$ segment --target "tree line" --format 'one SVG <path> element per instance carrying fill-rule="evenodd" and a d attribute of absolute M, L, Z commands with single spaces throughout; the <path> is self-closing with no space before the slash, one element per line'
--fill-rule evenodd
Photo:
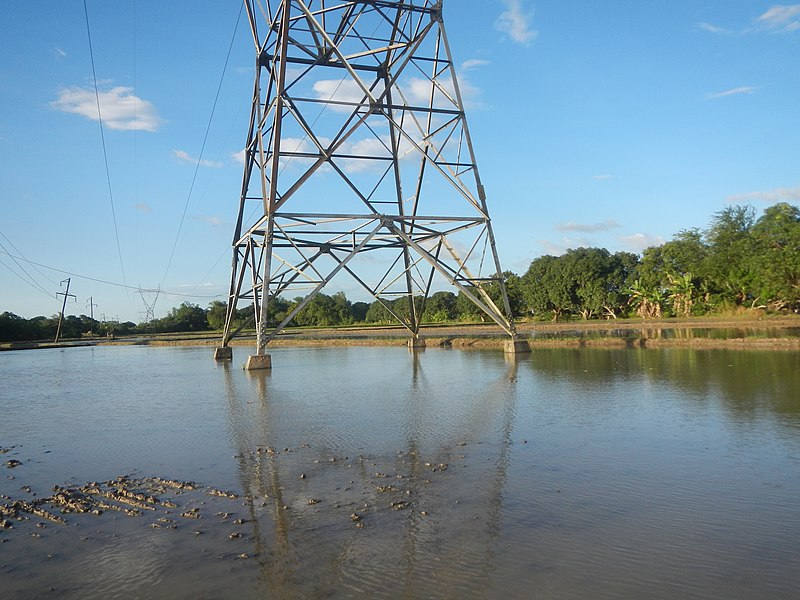
<path fill-rule="evenodd" d="M 710 315 L 745 309 L 762 309 L 772 312 L 800 311 L 800 209 L 785 202 L 766 208 L 759 217 L 752 206 L 729 206 L 714 215 L 707 229 L 682 230 L 664 244 L 648 248 L 640 255 L 594 247 L 571 249 L 560 256 L 544 255 L 533 260 L 525 274 L 503 273 L 514 319 L 566 320 L 631 317 L 652 318 Z M 219 330 L 224 326 L 227 304 L 213 300 L 206 309 L 186 301 L 162 318 L 143 323 L 98 322 L 84 315 L 64 317 L 62 337 L 79 338 L 90 332 L 101 335 Z M 338 326 L 360 324 L 388 324 L 396 321 L 392 313 L 407 317 L 410 309 L 406 296 L 387 303 L 350 302 L 342 291 L 332 295 L 318 294 L 295 317 L 290 326 Z M 477 322 L 487 318 L 464 294 L 438 290 L 426 299 L 414 299 L 423 323 Z M 0 341 L 53 339 L 59 315 L 26 319 L 5 311 L 0 316 Z M 275 326 L 302 300 L 278 297 L 269 300 L 268 321 Z M 253 307 L 242 307 L 236 310 L 235 325 L 248 325 Z M 501 306 L 499 285 L 489 285 L 487 292 Z"/>

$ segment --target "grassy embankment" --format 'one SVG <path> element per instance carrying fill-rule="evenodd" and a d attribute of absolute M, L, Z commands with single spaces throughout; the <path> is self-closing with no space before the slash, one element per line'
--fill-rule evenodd
<path fill-rule="evenodd" d="M 533 348 L 544 347 L 660 347 L 677 346 L 707 348 L 775 349 L 800 350 L 800 316 L 767 316 L 755 313 L 735 316 L 653 320 L 627 319 L 596 321 L 540 322 L 519 322 L 517 328 L 520 338 L 528 340 Z M 350 326 L 325 328 L 291 328 L 282 333 L 271 343 L 271 347 L 308 346 L 405 345 L 409 336 L 404 328 L 393 326 Z M 507 338 L 496 325 L 485 324 L 446 324 L 425 326 L 422 333 L 428 347 L 485 348 L 500 348 Z M 139 335 L 113 340 L 102 338 L 67 341 L 59 346 L 87 343 L 101 345 L 196 345 L 217 346 L 220 342 L 220 332 L 187 333 Z M 1 343 L 0 349 L 12 349 L 54 347 L 53 343 Z M 254 331 L 246 331 L 230 344 L 238 346 L 252 346 L 255 342 Z"/>

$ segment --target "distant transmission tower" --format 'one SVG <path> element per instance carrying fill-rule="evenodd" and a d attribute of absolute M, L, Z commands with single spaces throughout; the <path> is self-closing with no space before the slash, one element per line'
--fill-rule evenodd
<path fill-rule="evenodd" d="M 144 289 L 140 288 L 136 290 L 140 296 L 145 308 L 145 323 L 148 324 L 154 320 L 155 316 L 155 306 L 161 291 L 160 289 Z M 148 295 L 148 299 L 144 296 Z M 152 297 L 151 301 L 149 298 Z"/>
<path fill-rule="evenodd" d="M 511 337 L 511 351 L 518 347 L 486 202 L 466 122 L 463 102 L 443 23 L 441 1 L 325 0 L 244 0 L 256 49 L 256 72 L 238 216 L 233 242 L 232 273 L 222 348 L 217 350 L 217 358 L 228 358 L 238 302 L 252 302 L 257 330 L 257 352 L 252 368 L 270 365 L 265 347 L 335 275 L 346 272 L 410 332 L 410 346 L 421 345 L 420 320 L 428 295 L 444 283 L 456 287 Z M 267 310 L 270 300 L 280 295 L 303 298 L 278 324 L 268 324 Z M 399 311 L 390 301 L 405 296 L 405 308 Z"/>

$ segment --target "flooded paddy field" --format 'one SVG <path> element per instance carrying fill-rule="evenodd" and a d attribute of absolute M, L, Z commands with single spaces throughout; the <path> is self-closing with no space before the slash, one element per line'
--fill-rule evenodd
<path fill-rule="evenodd" d="M 798 352 L 676 348 L 544 348 L 511 360 L 496 350 L 430 349 L 412 354 L 400 347 L 274 348 L 272 372 L 257 374 L 241 370 L 248 349 L 236 347 L 234 363 L 215 363 L 208 348 L 123 346 L 58 349 L 0 353 L 0 598 L 222 598 L 227 597 L 300 598 L 796 598 L 800 592 L 800 363 Z"/>

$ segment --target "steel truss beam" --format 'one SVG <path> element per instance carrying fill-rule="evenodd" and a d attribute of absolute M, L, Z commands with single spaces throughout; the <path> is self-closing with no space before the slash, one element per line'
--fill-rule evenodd
<path fill-rule="evenodd" d="M 441 0 L 370 1 L 366 0 L 244 0 L 254 43 L 256 69 L 238 217 L 233 239 L 232 271 L 223 346 L 237 333 L 233 328 L 239 301 L 252 301 L 259 353 L 338 273 L 348 273 L 357 285 L 378 301 L 416 338 L 420 332 L 420 319 L 428 296 L 439 285 L 453 286 L 513 338 L 515 331 L 483 188 L 478 171 L 453 62 L 443 24 Z M 267 309 L 271 299 L 281 295 L 298 298 L 291 311 L 271 327 Z M 390 302 L 399 296 L 408 299 L 402 311 Z"/>

